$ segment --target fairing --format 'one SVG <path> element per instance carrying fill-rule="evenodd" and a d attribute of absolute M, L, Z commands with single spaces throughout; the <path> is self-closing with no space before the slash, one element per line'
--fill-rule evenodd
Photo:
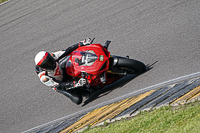
<path fill-rule="evenodd" d="M 100 75 L 104 73 L 107 75 L 107 71 L 109 68 L 109 64 L 110 52 L 106 49 L 100 44 L 90 44 L 92 45 L 81 47 L 79 48 L 75 51 L 71 53 L 71 56 L 67 62 L 66 67 L 66 71 L 68 75 L 81 78 L 82 76 L 82 72 L 86 72 L 88 74 L 86 78 L 90 84 L 90 86 L 104 86 L 100 80 Z M 107 79 L 107 76 L 106 77 Z"/>

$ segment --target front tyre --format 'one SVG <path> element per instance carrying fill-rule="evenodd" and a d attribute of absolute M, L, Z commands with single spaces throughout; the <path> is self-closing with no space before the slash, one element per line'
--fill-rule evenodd
<path fill-rule="evenodd" d="M 146 70 L 146 66 L 144 65 L 145 64 L 137 60 L 127 58 L 121 57 L 116 56 L 115 58 L 114 56 L 112 60 L 111 58 L 111 60 L 112 64 L 111 62 L 112 66 L 110 67 L 112 67 L 111 72 L 112 70 L 116 72 L 116 71 L 121 73 L 122 72 L 127 72 L 129 74 L 140 74 L 145 72 Z M 113 63 L 112 61 L 113 60 Z"/>

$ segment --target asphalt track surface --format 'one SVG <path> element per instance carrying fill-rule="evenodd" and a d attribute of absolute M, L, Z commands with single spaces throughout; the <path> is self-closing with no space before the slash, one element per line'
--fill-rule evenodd
<path fill-rule="evenodd" d="M 51 121 L 109 100 L 146 87 L 175 78 L 200 71 L 200 54 L 200 0 L 98 0 L 47 0 L 14 0 L 0 6 L 0 61 L 1 65 L 0 70 L 1 83 L 0 96 L 0 132 L 5 133 L 21 132 L 34 127 Z M 55 92 L 41 83 L 34 71 L 34 57 L 39 50 L 54 51 L 64 49 L 73 44 L 88 37 L 96 37 L 95 42 L 103 43 L 107 40 L 111 40 L 112 42 L 109 48 L 110 52 L 114 55 L 128 56 L 139 60 L 152 67 L 149 71 L 137 77 L 129 76 L 116 84 L 103 90 L 96 96 L 85 101 L 86 104 L 76 105 L 64 96 Z"/>

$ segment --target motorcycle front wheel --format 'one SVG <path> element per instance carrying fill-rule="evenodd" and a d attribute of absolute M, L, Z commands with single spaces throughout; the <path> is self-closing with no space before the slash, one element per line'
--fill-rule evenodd
<path fill-rule="evenodd" d="M 137 60 L 126 58 L 124 57 L 114 56 L 113 61 L 112 65 L 113 64 L 111 71 L 121 73 L 126 72 L 128 74 L 140 74 L 145 72 L 146 70 L 146 66 L 144 65 L 145 64 Z"/>

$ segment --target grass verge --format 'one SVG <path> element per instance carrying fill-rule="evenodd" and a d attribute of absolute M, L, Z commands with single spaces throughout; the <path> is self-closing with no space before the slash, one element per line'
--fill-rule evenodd
<path fill-rule="evenodd" d="M 4 2 L 9 1 L 7 0 L 0 0 L 0 4 Z"/>
<path fill-rule="evenodd" d="M 88 128 L 82 132 L 85 133 L 148 133 L 159 133 L 163 132 L 168 133 L 199 133 L 200 131 L 200 102 L 198 101 L 194 101 L 196 102 L 186 104 L 186 105 L 174 107 L 168 106 L 170 107 L 162 107 L 153 111 L 147 112 L 148 111 L 140 112 L 137 116 L 130 119 L 124 119 L 114 123 L 108 124 L 107 123 L 103 126 L 93 128 L 93 129 Z"/>

